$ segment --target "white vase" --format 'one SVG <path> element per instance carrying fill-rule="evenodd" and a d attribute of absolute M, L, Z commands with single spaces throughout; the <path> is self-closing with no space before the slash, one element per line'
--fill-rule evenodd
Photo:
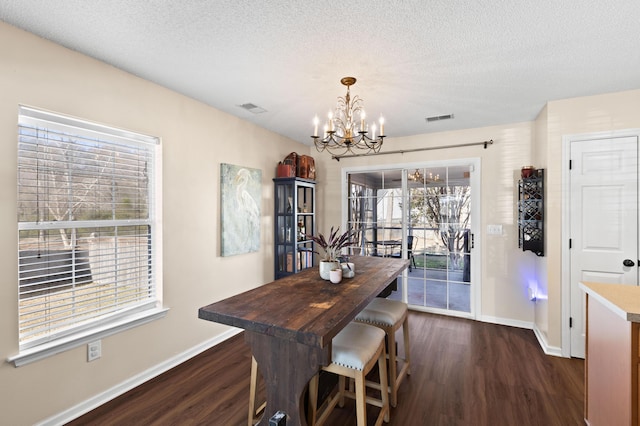
<path fill-rule="evenodd" d="M 341 263 L 342 273 L 342 277 L 345 278 L 353 278 L 355 275 L 355 268 L 354 263 L 350 262 L 346 263 Z"/>
<path fill-rule="evenodd" d="M 319 266 L 319 273 L 321 278 L 325 280 L 329 280 L 330 278 L 330 271 L 333 269 L 340 269 L 340 263 L 336 261 L 320 261 Z"/>
<path fill-rule="evenodd" d="M 334 269 L 330 271 L 330 280 L 333 284 L 337 284 L 341 282 L 342 278 L 342 269 L 338 268 L 339 269 Z"/>

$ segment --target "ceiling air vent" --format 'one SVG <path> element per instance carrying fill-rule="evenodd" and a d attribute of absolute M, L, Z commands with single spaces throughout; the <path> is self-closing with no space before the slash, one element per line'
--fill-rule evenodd
<path fill-rule="evenodd" d="M 268 111 L 252 103 L 244 103 L 246 104 L 238 105 L 238 106 L 254 114 L 258 114 L 263 113 Z"/>
<path fill-rule="evenodd" d="M 445 120 L 452 119 L 454 118 L 454 114 L 448 114 L 444 115 L 428 117 L 425 119 L 427 123 L 430 123 Z"/>

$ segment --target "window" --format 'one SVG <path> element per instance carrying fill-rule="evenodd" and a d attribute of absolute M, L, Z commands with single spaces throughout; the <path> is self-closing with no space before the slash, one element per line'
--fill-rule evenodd
<path fill-rule="evenodd" d="M 79 335 L 85 336 L 140 317 L 159 308 L 160 275 L 157 261 L 160 248 L 160 231 L 156 225 L 158 214 L 156 207 L 156 173 L 159 156 L 159 139 L 26 107 L 20 107 L 18 139 L 18 175 L 19 341 L 20 351 L 60 341 L 68 341 Z"/>

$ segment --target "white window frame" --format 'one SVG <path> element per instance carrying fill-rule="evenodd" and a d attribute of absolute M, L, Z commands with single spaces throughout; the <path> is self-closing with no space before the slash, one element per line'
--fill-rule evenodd
<path fill-rule="evenodd" d="M 17 367 L 143 324 L 164 317 L 169 309 L 162 308 L 162 202 L 161 197 L 162 181 L 162 150 L 159 138 L 140 134 L 60 114 L 25 106 L 19 106 L 19 126 L 29 126 L 70 133 L 81 138 L 91 138 L 131 146 L 143 146 L 150 149 L 151 155 L 148 170 L 148 214 L 146 218 L 121 221 L 115 219 L 82 221 L 81 225 L 87 227 L 116 225 L 123 226 L 134 225 L 150 227 L 151 245 L 150 268 L 148 272 L 150 286 L 149 297 L 144 297 L 133 306 L 123 306 L 112 312 L 75 324 L 64 330 L 58 330 L 40 337 L 19 342 L 19 353 L 7 359 Z M 51 221 L 18 222 L 18 230 L 48 230 L 60 227 L 66 228 L 79 227 L 78 222 L 70 221 L 56 223 Z"/>

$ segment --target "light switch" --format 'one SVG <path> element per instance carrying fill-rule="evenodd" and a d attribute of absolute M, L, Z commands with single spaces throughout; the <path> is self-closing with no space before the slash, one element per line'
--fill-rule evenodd
<path fill-rule="evenodd" d="M 502 225 L 487 225 L 487 234 L 492 235 L 502 235 L 503 231 L 502 229 Z"/>

